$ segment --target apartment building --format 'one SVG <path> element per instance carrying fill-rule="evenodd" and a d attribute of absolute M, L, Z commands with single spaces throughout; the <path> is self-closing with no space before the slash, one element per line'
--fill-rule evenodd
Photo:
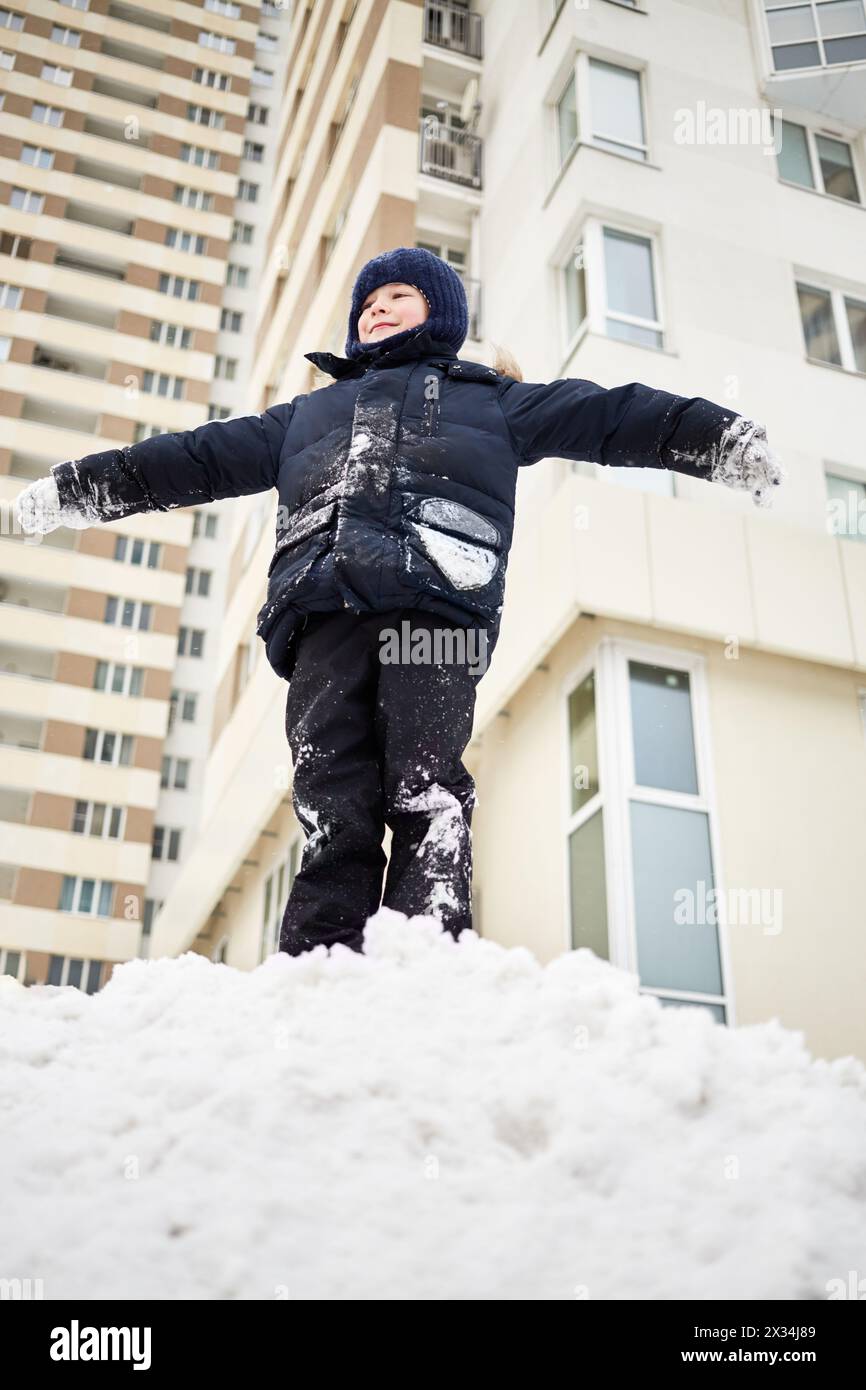
<path fill-rule="evenodd" d="M 92 992 L 107 981 L 114 964 L 148 952 L 152 923 L 198 831 L 210 740 L 221 617 L 234 554 L 244 550 L 231 503 L 130 517 L 109 526 L 25 538 L 12 522 L 13 497 L 57 462 L 239 412 L 243 402 L 267 185 L 263 178 L 285 9 L 212 0 L 199 4 L 32 0 L 0 8 L 0 409 L 4 418 L 0 478 L 6 523 L 0 538 L 0 717 L 3 769 L 0 779 L 0 969 L 27 983 L 73 984 Z"/>
<path fill-rule="evenodd" d="M 473 326 L 461 355 L 491 361 L 493 343 L 509 347 L 529 381 L 581 376 L 609 387 L 637 380 L 684 395 L 710 396 L 764 422 L 790 476 L 772 510 L 756 511 L 748 495 L 661 470 L 612 468 L 566 456 L 522 470 L 501 640 L 481 687 L 468 761 L 478 784 L 475 836 L 476 929 L 493 940 L 528 946 L 542 961 L 584 945 L 629 971 L 666 1007 L 697 1005 L 730 1026 L 780 1018 L 821 1055 L 866 1054 L 860 992 L 864 919 L 856 876 L 866 808 L 866 468 L 862 445 L 866 339 L 866 265 L 862 254 L 866 192 L 866 28 L 862 0 L 532 0 L 299 2 L 283 19 L 262 241 L 250 259 L 259 277 L 243 386 L 246 408 L 257 409 L 323 385 L 303 352 L 342 349 L 352 281 L 367 258 L 395 245 L 426 245 L 457 267 L 467 286 Z M 272 952 L 303 838 L 291 806 L 291 763 L 283 726 L 285 693 L 251 636 L 271 553 L 273 498 L 234 502 L 199 825 L 152 923 L 152 955 L 195 950 L 247 969 Z"/>

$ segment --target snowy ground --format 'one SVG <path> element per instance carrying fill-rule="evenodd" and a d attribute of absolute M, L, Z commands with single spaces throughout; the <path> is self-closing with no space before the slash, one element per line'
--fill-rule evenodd
<path fill-rule="evenodd" d="M 196 956 L 125 964 L 98 996 L 0 979 L 0 1278 L 41 1279 L 45 1298 L 318 1299 L 827 1299 L 827 1281 L 866 1273 L 866 1070 L 857 1060 L 819 1061 L 779 1023 L 727 1031 L 699 1010 L 665 1008 L 637 992 L 637 980 L 580 950 L 542 968 L 530 953 L 466 936 L 456 943 L 428 919 L 407 920 L 385 908 L 368 923 L 365 956 L 340 947 L 295 958 L 276 954 L 250 974 Z"/>

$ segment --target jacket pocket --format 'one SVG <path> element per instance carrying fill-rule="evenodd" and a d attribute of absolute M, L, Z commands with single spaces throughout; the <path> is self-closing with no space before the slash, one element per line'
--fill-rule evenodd
<path fill-rule="evenodd" d="M 334 499 L 325 504 L 311 508 L 303 508 L 294 514 L 287 529 L 278 541 L 267 572 L 269 578 L 276 565 L 293 547 L 301 545 L 311 537 L 329 528 L 336 513 L 337 503 Z"/>
<path fill-rule="evenodd" d="M 484 516 L 463 504 L 444 498 L 433 497 L 413 498 L 404 496 L 405 566 L 408 574 L 418 574 L 417 556 L 419 551 L 448 582 L 453 589 L 462 591 L 483 589 L 490 585 L 501 571 L 503 558 L 503 538 L 498 528 Z"/>

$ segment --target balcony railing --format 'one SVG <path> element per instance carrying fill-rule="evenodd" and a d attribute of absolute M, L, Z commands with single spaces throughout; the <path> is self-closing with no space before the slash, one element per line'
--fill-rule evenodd
<path fill-rule="evenodd" d="M 453 3 L 448 0 L 426 0 L 424 11 L 424 41 L 478 59 L 483 57 L 483 17 L 465 6 Z"/>
<path fill-rule="evenodd" d="M 419 123 L 419 171 L 465 186 L 480 190 L 482 186 L 482 139 L 464 130 L 444 125 L 431 117 L 424 117 Z"/>

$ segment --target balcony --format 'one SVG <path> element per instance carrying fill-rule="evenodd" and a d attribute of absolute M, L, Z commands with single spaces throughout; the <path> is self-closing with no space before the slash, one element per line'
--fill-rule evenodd
<path fill-rule="evenodd" d="M 424 24 L 423 37 L 425 42 L 480 60 L 483 55 L 483 17 L 463 4 L 455 3 L 451 0 L 426 0 L 424 8 Z"/>
<path fill-rule="evenodd" d="M 482 187 L 482 139 L 465 130 L 445 125 L 434 117 L 423 117 L 419 122 L 419 172 L 479 191 Z"/>
<path fill-rule="evenodd" d="M 57 371 L 101 381 L 106 379 L 108 368 L 107 361 L 60 349 L 56 349 L 37 343 L 34 348 L 31 366 Z"/>
<path fill-rule="evenodd" d="M 859 130 L 866 129 L 866 5 L 863 0 L 761 0 L 761 44 L 765 67 L 764 94 L 774 105 L 803 107 Z"/>

